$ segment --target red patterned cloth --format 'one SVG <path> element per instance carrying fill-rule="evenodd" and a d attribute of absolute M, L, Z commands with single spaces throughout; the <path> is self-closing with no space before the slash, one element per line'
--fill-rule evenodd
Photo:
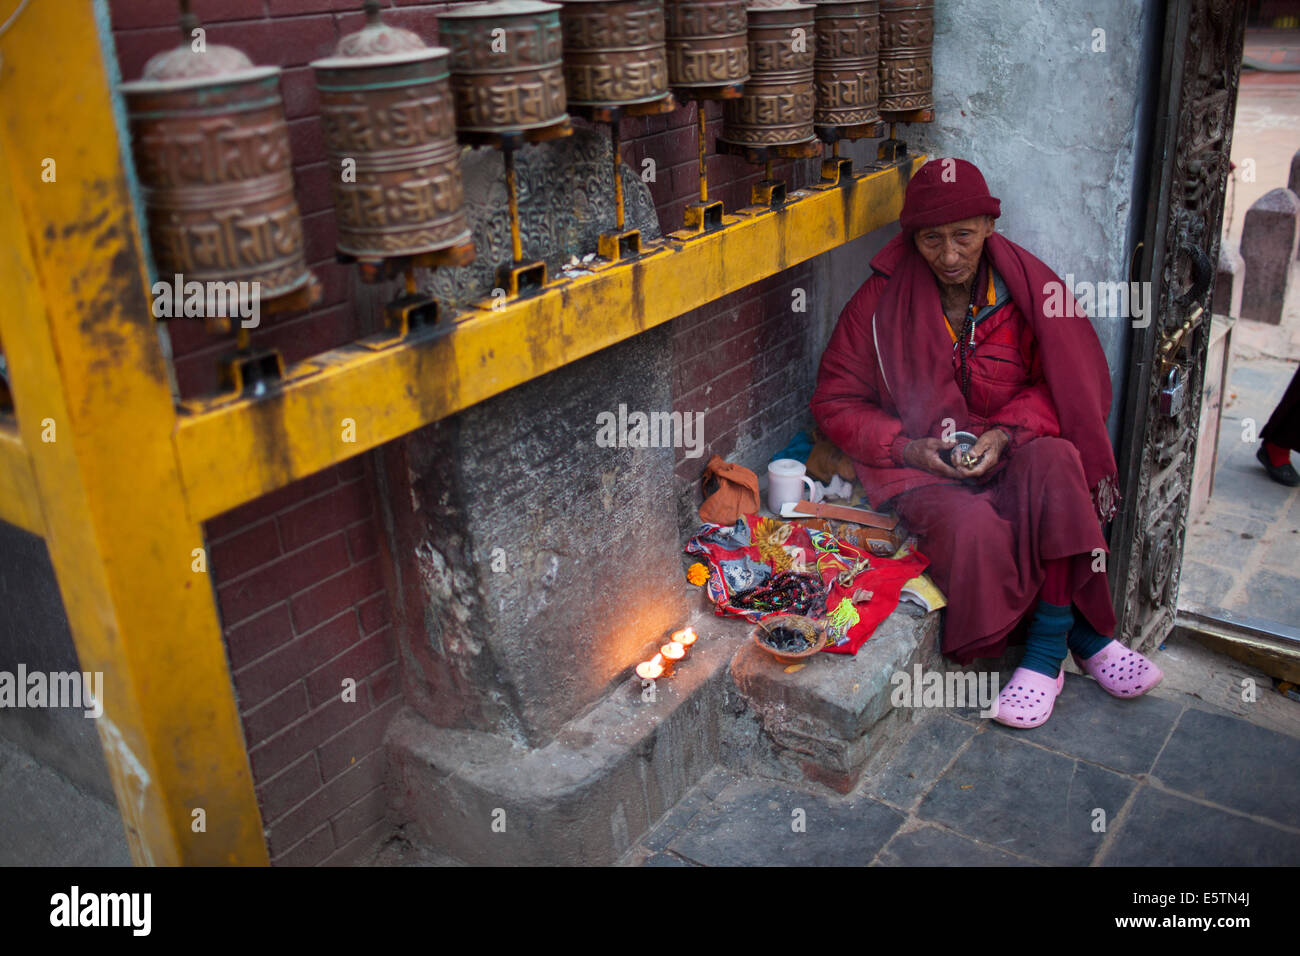
<path fill-rule="evenodd" d="M 874 556 L 824 531 L 810 531 L 795 523 L 748 514 L 731 526 L 705 524 L 687 544 L 685 551 L 709 564 L 711 575 L 706 588 L 718 615 L 738 617 L 755 622 L 771 615 L 786 612 L 783 608 L 756 610 L 736 606 L 733 599 L 765 587 L 776 577 L 779 587 L 771 589 L 779 594 L 789 592 L 790 572 L 806 575 L 814 586 L 824 592 L 827 627 L 832 642 L 824 649 L 830 652 L 854 654 L 899 603 L 902 585 L 925 570 L 929 560 L 915 552 L 896 559 Z"/>

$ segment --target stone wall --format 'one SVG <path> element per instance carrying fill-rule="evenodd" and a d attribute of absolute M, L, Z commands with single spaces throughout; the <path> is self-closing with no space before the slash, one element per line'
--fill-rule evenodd
<path fill-rule="evenodd" d="M 606 447 L 595 441 L 597 417 L 606 412 L 671 409 L 669 330 L 662 326 L 509 391 L 392 444 L 384 487 L 393 513 L 398 589 L 403 601 L 399 630 L 408 703 L 438 726 L 493 731 L 534 746 L 549 742 L 562 725 L 594 702 L 683 620 L 676 518 L 671 499 L 672 447 Z"/>

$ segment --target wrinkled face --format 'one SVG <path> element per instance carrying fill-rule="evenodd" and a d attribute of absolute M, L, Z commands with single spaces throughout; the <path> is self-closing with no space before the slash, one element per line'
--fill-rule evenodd
<path fill-rule="evenodd" d="M 942 286 L 965 286 L 974 279 L 985 239 L 994 232 L 992 216 L 984 215 L 938 226 L 921 228 L 915 232 L 914 239 L 917 249 L 925 259 Z"/>

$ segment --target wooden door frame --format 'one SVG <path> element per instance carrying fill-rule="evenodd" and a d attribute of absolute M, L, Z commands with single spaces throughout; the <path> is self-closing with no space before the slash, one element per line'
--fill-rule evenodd
<path fill-rule="evenodd" d="M 1132 328 L 1118 455 L 1122 507 L 1110 529 L 1110 580 L 1117 621 L 1116 639 L 1144 651 L 1161 643 L 1173 629 L 1201 401 L 1201 381 L 1208 344 L 1214 269 L 1217 262 L 1244 35 L 1245 10 L 1230 0 L 1175 0 L 1165 4 L 1157 107 L 1153 116 L 1139 259 L 1131 279 L 1150 282 L 1149 325 Z M 1162 419 L 1157 407 L 1160 344 L 1199 309 L 1204 320 L 1186 337 L 1186 404 L 1182 417 Z M 1228 22 L 1224 55 L 1193 40 L 1215 39 L 1213 23 Z"/>

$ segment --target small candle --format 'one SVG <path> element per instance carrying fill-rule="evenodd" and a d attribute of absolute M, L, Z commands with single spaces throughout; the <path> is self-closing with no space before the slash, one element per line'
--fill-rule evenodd
<path fill-rule="evenodd" d="M 673 641 L 660 647 L 660 654 L 664 659 L 670 663 L 678 662 L 684 658 L 686 654 L 686 649 L 683 644 L 677 641 Z"/>
<path fill-rule="evenodd" d="M 688 648 L 697 641 L 698 636 L 691 626 L 677 632 L 672 635 L 672 641 L 680 644 L 684 647 Z"/>
<path fill-rule="evenodd" d="M 662 676 L 664 672 L 663 660 L 662 656 L 657 654 L 651 660 L 638 664 L 635 670 L 638 677 L 644 680 L 654 680 Z"/>

